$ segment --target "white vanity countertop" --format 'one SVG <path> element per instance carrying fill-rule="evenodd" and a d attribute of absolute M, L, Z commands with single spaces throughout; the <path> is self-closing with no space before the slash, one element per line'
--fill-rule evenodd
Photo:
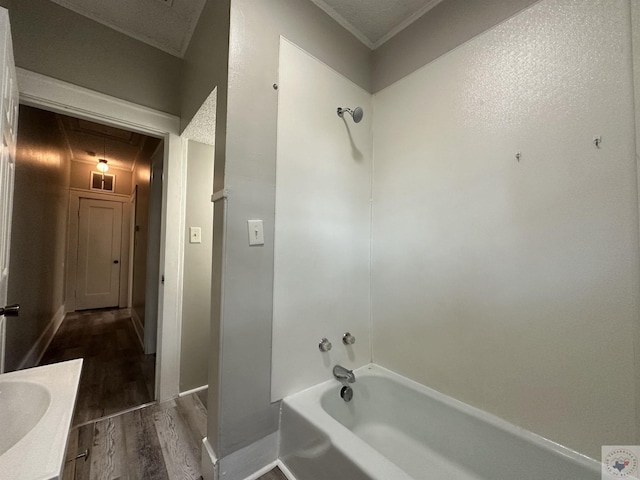
<path fill-rule="evenodd" d="M 4 418 L 3 423 L 13 420 L 2 414 L 2 409 L 15 408 L 16 398 L 9 398 L 17 392 L 28 392 L 29 388 L 22 388 L 26 384 L 35 384 L 45 389 L 50 394 L 50 401 L 42 418 L 21 438 L 0 456 L 0 478 L 10 480 L 56 480 L 61 478 L 64 464 L 67 442 L 74 411 L 82 364 L 82 359 L 68 361 L 14 372 L 0 375 L 0 418 Z M 23 393 L 19 400 L 20 404 L 25 405 L 25 410 L 30 408 L 29 402 L 42 401 L 41 396 L 37 395 L 32 398 Z M 0 432 L 9 430 L 13 427 L 20 431 L 26 430 L 20 425 L 0 425 Z M 16 423 L 30 420 L 14 415 Z"/>

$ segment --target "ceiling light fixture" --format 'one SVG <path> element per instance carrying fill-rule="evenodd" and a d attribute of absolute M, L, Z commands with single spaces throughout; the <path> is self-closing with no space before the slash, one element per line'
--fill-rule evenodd
<path fill-rule="evenodd" d="M 108 163 L 107 165 L 107 160 L 103 158 L 102 158 L 98 160 L 97 169 L 99 171 L 103 173 L 107 172 L 109 168 Z"/>
<path fill-rule="evenodd" d="M 104 178 L 104 173 L 108 171 L 109 167 L 107 163 L 106 156 L 106 140 L 103 136 L 103 158 L 98 159 L 97 167 L 96 167 L 98 171 L 102 172 Z"/>

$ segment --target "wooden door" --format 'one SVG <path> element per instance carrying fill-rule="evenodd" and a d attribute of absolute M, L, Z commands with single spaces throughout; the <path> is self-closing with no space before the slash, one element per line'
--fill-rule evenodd
<path fill-rule="evenodd" d="M 9 262 L 15 165 L 15 159 L 17 132 L 18 104 L 18 95 L 9 24 L 8 13 L 5 9 L 0 9 L 0 110 L 0 307 L 4 307 L 7 302 L 7 296 L 9 273 Z M 6 319 L 0 315 L 0 373 L 4 372 L 5 323 Z"/>
<path fill-rule="evenodd" d="M 118 307 L 119 303 L 120 262 L 122 222 L 122 203 L 110 201 L 80 198 L 77 267 L 76 310 L 112 307 Z"/>

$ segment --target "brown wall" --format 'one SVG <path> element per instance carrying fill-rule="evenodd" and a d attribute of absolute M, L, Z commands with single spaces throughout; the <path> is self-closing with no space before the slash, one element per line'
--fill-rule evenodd
<path fill-rule="evenodd" d="M 90 173 L 96 171 L 96 164 L 91 164 L 74 161 L 71 163 L 70 182 L 70 187 L 90 190 Z M 115 175 L 115 191 L 110 193 L 129 195 L 132 193 L 132 172 L 127 170 L 122 170 L 110 167 L 107 173 Z"/>
<path fill-rule="evenodd" d="M 19 130 L 17 145 L 14 205 L 11 242 L 10 272 L 8 290 L 8 302 L 21 304 L 20 317 L 7 319 L 6 364 L 7 370 L 13 370 L 17 368 L 65 301 L 64 296 L 64 271 L 67 234 L 68 197 L 70 161 L 64 138 L 52 113 L 20 105 Z"/>
<path fill-rule="evenodd" d="M 135 215 L 135 223 L 136 227 L 133 257 L 133 284 L 132 307 L 144 325 L 145 317 L 145 306 L 146 284 L 149 204 L 150 186 L 150 159 L 160 141 L 156 139 L 148 139 L 132 173 L 132 191 L 137 188 Z"/>

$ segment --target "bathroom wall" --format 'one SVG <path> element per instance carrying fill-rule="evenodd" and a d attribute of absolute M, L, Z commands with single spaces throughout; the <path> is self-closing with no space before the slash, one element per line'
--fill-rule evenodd
<path fill-rule="evenodd" d="M 97 172 L 96 164 L 90 164 L 76 161 L 72 161 L 71 165 L 70 180 L 70 184 L 71 188 L 78 188 L 86 190 L 90 190 L 90 184 L 91 172 Z M 108 174 L 115 175 L 115 191 L 111 193 L 130 195 L 132 191 L 132 172 L 129 170 L 118 169 L 113 167 L 109 167 Z"/>
<path fill-rule="evenodd" d="M 456 49 L 375 95 L 372 276 L 373 361 L 596 459 L 603 444 L 638 444 L 635 416 L 636 392 L 633 377 L 638 315 L 638 205 L 629 1 L 613 0 L 546 0 Z M 595 136 L 603 138 L 599 149 L 593 142 Z"/>
<path fill-rule="evenodd" d="M 48 0 L 0 0 L 0 5 L 9 10 L 16 66 L 168 113 L 179 115 L 179 96 L 175 94 L 179 90 L 182 60 L 60 6 Z"/>
<path fill-rule="evenodd" d="M 640 161 L 640 0 L 631 0 L 631 7 L 632 48 L 633 54 L 633 73 L 634 83 L 635 105 L 636 148 L 636 159 Z M 636 407 L 638 423 L 637 428 L 637 436 L 640 436 L 640 355 L 636 355 L 636 368 L 635 372 L 636 394 Z M 635 322 L 636 329 L 635 334 L 636 342 L 640 341 L 640 322 Z M 639 173 L 639 184 L 640 182 L 640 170 Z M 637 342 L 636 349 L 639 348 Z"/>
<path fill-rule="evenodd" d="M 372 86 L 374 93 L 392 84 L 431 61 L 514 15 L 539 0 L 447 0 L 439 3 L 420 18 L 376 49 L 373 53 Z"/>
<path fill-rule="evenodd" d="M 369 333 L 370 311 L 369 284 L 372 138 L 371 133 L 372 119 L 371 94 L 283 38 L 280 45 L 276 190 L 271 399 L 275 401 L 333 377 L 332 369 L 337 363 L 352 369 L 370 362 Z M 342 119 L 335 113 L 338 106 L 364 109 L 364 119 L 357 125 L 347 113 Z M 318 350 L 318 341 L 325 336 L 334 344 L 332 350 L 323 354 Z M 341 340 L 347 330 L 357 338 L 353 346 L 345 346 Z"/>
<path fill-rule="evenodd" d="M 367 86 L 370 79 L 371 51 L 308 0 L 234 0 L 231 5 L 230 60 L 226 117 L 217 116 L 216 149 L 214 190 L 226 189 L 226 199 L 216 202 L 214 209 L 214 265 L 212 322 L 220 327 L 219 386 L 213 389 L 210 376 L 210 392 L 219 392 L 218 429 L 209 423 L 209 440 L 221 460 L 221 475 L 234 466 L 224 458 L 263 439 L 268 446 L 266 458 L 275 459 L 277 452 L 278 404 L 271 404 L 271 346 L 273 299 L 273 271 L 276 155 L 276 131 L 278 92 L 272 85 L 278 81 L 279 44 L 281 34 L 358 84 Z M 257 248 L 248 246 L 248 219 L 264 220 L 265 246 Z M 217 156 L 223 140 L 225 151 L 223 159 Z M 253 466 L 242 458 L 236 465 Z M 223 102 L 219 91 L 218 102 Z"/>
<path fill-rule="evenodd" d="M 186 227 L 184 237 L 185 245 L 181 341 L 180 374 L 180 388 L 182 392 L 206 385 L 208 381 L 208 357 L 211 349 L 210 344 L 211 278 L 213 227 L 213 206 L 211 199 L 213 188 L 213 176 L 214 150 L 213 146 L 193 141 L 188 141 L 187 166 Z M 201 227 L 201 243 L 190 243 L 189 227 Z"/>
<path fill-rule="evenodd" d="M 6 319 L 7 332 L 6 345 L 6 371 L 35 366 L 38 352 L 34 356 L 29 353 L 41 336 L 48 329 L 53 318 L 64 314 L 64 278 L 67 231 L 70 154 L 54 113 L 20 105 L 19 130 L 16 157 L 15 186 L 8 289 L 8 302 L 21 304 L 20 317 Z"/>

